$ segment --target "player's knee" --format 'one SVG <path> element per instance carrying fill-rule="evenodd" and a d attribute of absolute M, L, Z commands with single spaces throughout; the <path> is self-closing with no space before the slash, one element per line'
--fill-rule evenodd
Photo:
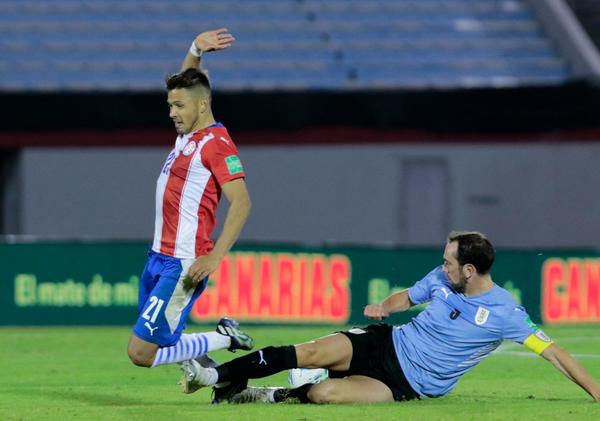
<path fill-rule="evenodd" d="M 339 402 L 339 392 L 336 388 L 334 382 L 326 381 L 315 385 L 310 388 L 307 394 L 308 399 L 312 402 L 318 404 L 335 403 Z"/>
<path fill-rule="evenodd" d="M 314 342 L 308 342 L 296 347 L 296 352 L 298 364 L 299 367 L 311 368 L 317 364 L 319 359 L 319 350 L 317 344 Z"/>
<path fill-rule="evenodd" d="M 138 349 L 132 347 L 128 347 L 128 354 L 129 358 L 134 365 L 142 367 L 151 367 L 154 361 L 154 357 L 147 354 Z"/>

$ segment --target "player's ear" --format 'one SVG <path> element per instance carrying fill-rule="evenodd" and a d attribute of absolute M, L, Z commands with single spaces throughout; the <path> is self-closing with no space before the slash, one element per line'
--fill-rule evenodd
<path fill-rule="evenodd" d="M 196 103 L 197 107 L 199 113 L 204 113 L 209 110 L 210 105 L 209 98 L 204 90 L 200 87 L 196 86 L 190 90 L 192 100 Z"/>
<path fill-rule="evenodd" d="M 472 276 L 476 271 L 475 267 L 471 264 L 466 264 L 462 266 L 463 276 L 468 279 Z"/>
<path fill-rule="evenodd" d="M 199 108 L 201 113 L 203 113 L 207 112 L 208 109 L 209 111 L 209 104 L 208 99 L 204 97 L 205 98 L 201 98 L 199 102 Z"/>
<path fill-rule="evenodd" d="M 207 100 L 205 96 L 198 95 L 195 99 L 194 97 L 197 107 L 198 113 L 201 114 L 205 113 L 208 109 L 209 105 Z"/>

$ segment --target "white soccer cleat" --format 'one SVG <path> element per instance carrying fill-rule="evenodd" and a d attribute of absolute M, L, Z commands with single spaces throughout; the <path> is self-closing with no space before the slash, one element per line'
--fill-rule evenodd
<path fill-rule="evenodd" d="M 189 394 L 193 393 L 202 387 L 199 383 L 195 381 L 196 373 L 196 366 L 201 366 L 198 362 L 194 360 L 188 360 L 181 363 L 181 367 L 182 375 L 180 383 L 182 387 L 183 393 Z"/>
<path fill-rule="evenodd" d="M 212 385 L 211 380 L 213 376 L 211 376 L 210 368 L 203 368 L 197 360 L 188 360 L 181 363 L 182 377 L 180 382 L 184 393 L 189 394 L 193 393 L 203 387 Z"/>
<path fill-rule="evenodd" d="M 233 404 L 252 403 L 275 403 L 274 395 L 276 391 L 285 388 L 277 387 L 249 387 L 234 396 L 228 401 Z"/>

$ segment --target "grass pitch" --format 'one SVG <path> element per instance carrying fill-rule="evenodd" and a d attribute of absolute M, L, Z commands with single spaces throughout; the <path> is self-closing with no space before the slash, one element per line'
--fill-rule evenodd
<path fill-rule="evenodd" d="M 508 420 L 539 419 L 600 420 L 600 404 L 594 404 L 589 396 L 546 362 L 520 346 L 507 342 L 497 352 L 460 380 L 456 389 L 447 397 L 402 403 L 365 405 L 316 405 L 282 404 L 210 405 L 210 390 L 203 390 L 191 395 L 183 395 L 176 384 L 179 378 L 178 366 L 170 366 L 148 369 L 134 367 L 127 358 L 126 347 L 129 334 L 129 328 L 82 328 L 0 328 L 0 420 L 160 420 L 164 419 L 239 420 L 378 420 L 382 419 L 439 420 Z M 575 355 L 600 382 L 600 326 L 565 326 L 544 329 L 554 340 Z M 330 333 L 331 328 L 279 328 L 251 327 L 246 330 L 255 337 L 257 347 L 300 342 Z M 286 372 L 268 378 L 251 381 L 253 385 L 286 385 Z M 213 356 L 222 362 L 231 358 L 233 354 L 221 350 Z M 202 331 L 214 328 L 193 326 L 188 331 Z"/>

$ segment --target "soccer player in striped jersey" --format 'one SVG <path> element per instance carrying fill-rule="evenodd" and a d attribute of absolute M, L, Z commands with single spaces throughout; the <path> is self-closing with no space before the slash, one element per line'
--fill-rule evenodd
<path fill-rule="evenodd" d="M 252 349 L 252 339 L 240 330 L 238 324 L 232 319 L 224 318 L 218 323 L 216 332 L 182 334 L 188 314 L 196 300 L 206 287 L 208 277 L 216 268 L 237 239 L 249 214 L 251 205 L 244 179 L 245 173 L 236 147 L 224 126 L 215 120 L 212 113 L 210 84 L 205 72 L 199 69 L 202 52 L 227 49 L 235 39 L 225 28 L 202 33 L 195 38 L 184 60 L 181 71 L 167 79 L 169 115 L 173 121 L 178 137 L 161 170 L 157 181 L 155 205 L 156 209 L 154 239 L 140 282 L 138 316 L 128 346 L 128 355 L 136 366 L 151 367 L 193 359 L 217 349 Z M 216 210 L 223 193 L 230 203 L 222 231 L 215 244 L 210 239 L 216 222 Z"/>
<path fill-rule="evenodd" d="M 541 356 L 600 403 L 600 386 L 569 353 L 558 346 L 531 321 L 524 308 L 516 304 L 510 293 L 493 282 L 490 270 L 495 258 L 494 248 L 486 237 L 476 232 L 454 232 L 449 234 L 443 257 L 444 264 L 436 268 L 407 290 L 393 294 L 381 303 L 365 306 L 364 314 L 368 319 L 381 320 L 393 313 L 406 310 L 414 305 L 428 303 L 428 307 L 410 322 L 400 326 L 381 324 L 347 330 L 296 346 L 271 346 L 235 359 L 218 367 L 207 367 L 189 362 L 183 362 L 184 380 L 190 390 L 221 382 L 228 382 L 239 387 L 228 387 L 233 392 L 228 395 L 223 388 L 219 393 L 221 401 L 244 402 L 279 402 L 293 398 L 305 402 L 328 403 L 365 403 L 399 401 L 447 395 L 456 385 L 458 380 L 489 355 L 506 339 L 522 344 Z M 291 368 L 325 368 L 329 370 L 329 378 L 317 384 L 308 383 L 295 389 L 250 387 L 234 395 L 244 387 L 248 378 L 260 378 Z"/>

